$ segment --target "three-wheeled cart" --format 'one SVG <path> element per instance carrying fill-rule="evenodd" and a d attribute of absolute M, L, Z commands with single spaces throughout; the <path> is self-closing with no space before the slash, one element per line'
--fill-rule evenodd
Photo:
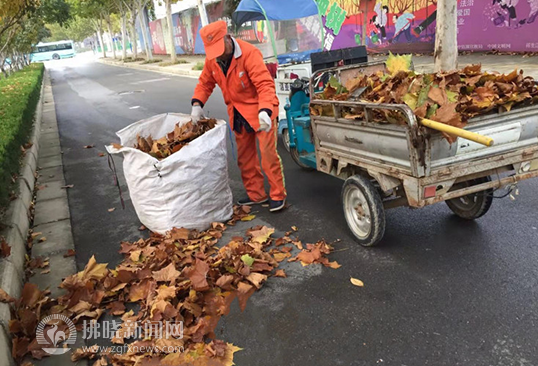
<path fill-rule="evenodd" d="M 341 195 L 345 219 L 357 242 L 364 246 L 375 246 L 383 237 L 385 230 L 385 210 L 401 206 L 418 208 L 444 201 L 455 214 L 465 219 L 476 219 L 485 214 L 491 206 L 496 190 L 508 186 L 515 187 L 518 182 L 538 176 L 538 105 L 515 108 L 509 112 L 488 114 L 469 120 L 466 130 L 491 137 L 495 143 L 489 147 L 461 138 L 451 144 L 438 132 L 420 125 L 411 109 L 405 105 L 368 103 L 357 100 L 338 101 L 313 98 L 316 82 L 326 74 L 337 77 L 342 84 L 362 73 L 371 74 L 386 67 L 383 63 L 369 63 L 321 70 L 314 72 L 310 81 L 310 108 L 317 105 L 332 109 L 331 116 L 311 116 L 308 124 L 304 115 L 298 119 L 302 131 L 308 127 L 310 136 L 305 133 L 290 135 L 290 142 L 298 160 L 304 160 L 305 166 L 312 166 L 313 153 L 303 148 L 300 140 L 307 138 L 313 143 L 317 170 L 345 180 Z M 396 110 L 406 121 L 406 125 L 372 122 L 372 114 L 377 110 Z M 363 111 L 361 119 L 349 119 L 342 113 L 348 107 Z"/>

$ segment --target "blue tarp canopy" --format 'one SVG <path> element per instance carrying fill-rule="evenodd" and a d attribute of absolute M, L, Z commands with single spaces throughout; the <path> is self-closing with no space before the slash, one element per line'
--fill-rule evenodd
<path fill-rule="evenodd" d="M 232 16 L 232 20 L 239 26 L 248 21 L 261 20 L 272 20 L 276 21 L 289 20 L 310 16 L 318 14 L 318 8 L 315 0 L 288 0 L 284 1 L 270 0 L 242 0 Z"/>

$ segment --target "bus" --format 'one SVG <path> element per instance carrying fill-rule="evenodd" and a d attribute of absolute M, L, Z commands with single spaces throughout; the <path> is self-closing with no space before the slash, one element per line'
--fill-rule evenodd
<path fill-rule="evenodd" d="M 45 43 L 40 43 L 35 46 L 31 55 L 30 56 L 30 60 L 33 62 L 38 62 L 50 60 L 58 60 L 60 59 L 74 57 L 76 54 L 72 40 L 64 40 L 62 41 L 53 42 Z"/>

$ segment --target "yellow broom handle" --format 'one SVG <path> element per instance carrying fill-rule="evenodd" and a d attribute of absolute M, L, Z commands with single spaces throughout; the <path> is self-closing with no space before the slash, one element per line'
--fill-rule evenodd
<path fill-rule="evenodd" d="M 492 138 L 469 131 L 459 128 L 438 122 L 428 119 L 422 118 L 420 121 L 422 125 L 430 128 L 466 139 L 489 147 L 494 145 L 494 141 Z"/>

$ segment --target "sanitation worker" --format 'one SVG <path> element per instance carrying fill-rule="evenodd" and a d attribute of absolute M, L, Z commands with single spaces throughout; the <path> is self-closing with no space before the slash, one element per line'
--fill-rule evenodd
<path fill-rule="evenodd" d="M 225 21 L 218 21 L 201 28 L 200 35 L 204 43 L 206 55 L 205 64 L 192 98 L 192 107 L 191 118 L 195 122 L 204 117 L 203 108 L 216 85 L 220 86 L 228 111 L 230 123 L 235 133 L 238 154 L 237 158 L 244 186 L 248 196 L 238 201 L 239 204 L 248 205 L 260 204 L 269 201 L 269 208 L 272 212 L 281 210 L 285 207 L 286 195 L 282 165 L 277 150 L 277 131 L 278 101 L 275 89 L 275 84 L 263 60 L 261 52 L 254 46 L 227 34 L 227 26 Z M 264 187 L 264 178 L 261 167 L 268 179 L 270 190 L 268 197 Z M 257 151 L 256 140 L 259 146 L 260 158 Z"/>

